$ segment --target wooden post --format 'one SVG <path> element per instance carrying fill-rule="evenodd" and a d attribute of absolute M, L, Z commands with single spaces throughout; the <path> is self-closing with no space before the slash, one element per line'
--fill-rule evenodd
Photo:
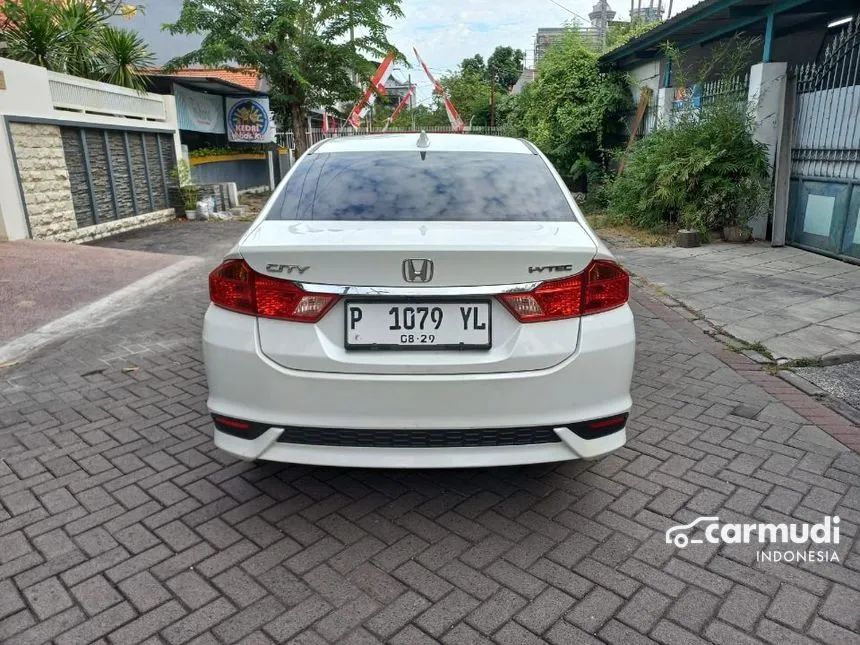
<path fill-rule="evenodd" d="M 640 127 L 651 98 L 652 90 L 647 87 L 642 87 L 640 91 L 640 99 L 630 136 L 624 155 L 619 163 L 618 176 L 623 172 L 627 153 L 634 143 L 637 133 Z"/>

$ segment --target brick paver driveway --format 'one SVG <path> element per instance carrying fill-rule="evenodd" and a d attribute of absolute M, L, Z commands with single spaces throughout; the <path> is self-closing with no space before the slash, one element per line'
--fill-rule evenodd
<path fill-rule="evenodd" d="M 0 642 L 78 644 L 100 640 L 115 643 L 411 643 L 668 643 L 857 643 L 860 614 L 860 463 L 857 456 L 773 397 L 765 386 L 771 378 L 715 350 L 704 336 L 661 305 L 636 295 L 639 345 L 634 409 L 628 447 L 600 461 L 510 469 L 415 472 L 241 464 L 215 449 L 211 442 L 199 338 L 201 318 L 206 304 L 205 270 L 199 269 L 104 328 L 85 330 L 0 374 Z M 699 544 L 680 550 L 664 543 L 664 530 L 702 515 L 717 515 L 724 521 L 820 521 L 825 513 L 841 516 L 840 562 L 799 564 L 756 562 L 757 547 Z M 140 237 L 145 246 L 216 255 L 220 246 L 201 243 L 203 229 L 172 227 Z M 210 224 L 206 240 L 237 237 L 236 226 Z M 799 409 L 821 415 L 816 403 L 775 387 Z"/>

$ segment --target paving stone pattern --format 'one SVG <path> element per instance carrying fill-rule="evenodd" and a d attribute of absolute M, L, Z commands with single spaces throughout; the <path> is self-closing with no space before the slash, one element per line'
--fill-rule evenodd
<path fill-rule="evenodd" d="M 860 643 L 860 458 L 797 411 L 821 414 L 817 403 L 798 394 L 765 388 L 772 378 L 740 362 L 730 365 L 694 327 L 663 306 L 637 294 L 638 355 L 629 445 L 603 460 L 516 468 L 427 472 L 339 469 L 238 462 L 213 447 L 205 405 L 206 387 L 200 353 L 200 323 L 207 302 L 202 269 L 104 328 L 90 329 L 0 373 L 0 643 L 13 644 L 149 643 L 483 643 L 624 644 Z M 840 563 L 783 564 L 755 562 L 756 547 L 693 545 L 682 551 L 664 543 L 664 530 L 702 515 L 719 515 L 723 521 L 819 521 L 824 513 L 841 516 Z M 791 408 L 778 397 L 796 397 Z"/>

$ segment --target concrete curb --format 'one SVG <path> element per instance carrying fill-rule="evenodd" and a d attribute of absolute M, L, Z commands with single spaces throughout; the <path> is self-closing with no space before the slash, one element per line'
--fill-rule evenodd
<path fill-rule="evenodd" d="M 98 300 L 42 326 L 34 331 L 18 337 L 0 346 L 0 369 L 5 364 L 16 362 L 45 345 L 63 340 L 73 335 L 82 327 L 97 327 L 105 324 L 117 316 L 124 314 L 140 305 L 150 295 L 166 287 L 186 271 L 203 263 L 203 258 L 191 257 L 182 259 Z"/>

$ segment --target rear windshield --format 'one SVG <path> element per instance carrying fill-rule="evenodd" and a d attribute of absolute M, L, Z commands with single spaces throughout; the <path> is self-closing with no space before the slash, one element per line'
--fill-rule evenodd
<path fill-rule="evenodd" d="M 535 221 L 573 221 L 575 217 L 561 189 L 542 159 L 534 154 L 428 151 L 422 156 L 418 150 L 399 152 L 362 152 L 314 153 L 301 161 L 268 215 L 269 219 L 298 220 Z"/>

